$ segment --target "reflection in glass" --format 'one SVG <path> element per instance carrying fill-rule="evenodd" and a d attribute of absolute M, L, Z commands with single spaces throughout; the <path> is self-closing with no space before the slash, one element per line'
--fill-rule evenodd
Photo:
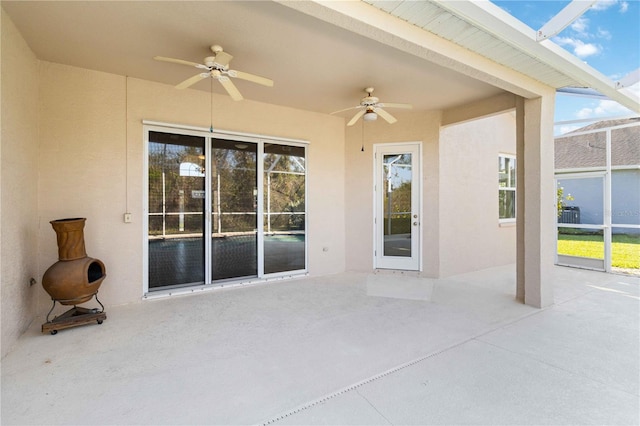
<path fill-rule="evenodd" d="M 204 242 L 203 238 L 204 178 L 204 138 L 198 137 L 156 132 L 149 132 L 148 198 L 149 274 L 149 287 L 152 288 L 204 282 Z"/>
<path fill-rule="evenodd" d="M 212 195 L 211 200 L 212 222 L 212 262 L 211 266 L 212 280 L 216 280 L 257 275 L 257 216 L 256 212 L 257 180 L 256 164 L 257 156 L 257 145 L 253 143 L 214 139 L 212 143 L 211 180 Z"/>
<path fill-rule="evenodd" d="M 411 257 L 411 197 L 412 177 L 411 154 L 398 154 L 394 155 L 383 155 L 383 182 L 384 188 L 383 207 L 384 215 L 382 224 L 384 239 L 384 256 Z"/>
<path fill-rule="evenodd" d="M 263 216 L 264 226 L 264 270 L 265 274 L 305 269 L 305 225 L 306 221 L 305 208 L 305 176 L 306 172 L 305 151 L 304 147 L 270 144 L 265 144 L 264 153 L 264 212 Z"/>

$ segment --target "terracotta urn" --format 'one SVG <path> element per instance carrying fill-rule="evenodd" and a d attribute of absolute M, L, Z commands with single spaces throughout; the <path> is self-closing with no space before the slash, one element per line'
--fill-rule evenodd
<path fill-rule="evenodd" d="M 51 221 L 52 226 L 57 235 L 58 253 L 59 261 L 48 268 L 43 277 L 42 284 L 46 292 L 56 301 L 64 305 L 75 305 L 83 303 L 91 299 L 97 292 L 106 275 L 105 265 L 100 260 L 88 257 L 85 248 L 83 231 L 86 218 L 71 218 Z"/>

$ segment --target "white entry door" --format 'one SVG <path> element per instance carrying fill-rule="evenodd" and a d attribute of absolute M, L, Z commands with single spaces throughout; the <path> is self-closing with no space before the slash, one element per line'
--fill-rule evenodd
<path fill-rule="evenodd" d="M 406 143 L 402 144 L 380 144 L 375 146 L 375 261 L 375 267 L 383 269 L 411 270 L 415 271 L 420 270 L 421 226 L 420 197 L 421 192 L 420 143 Z"/>

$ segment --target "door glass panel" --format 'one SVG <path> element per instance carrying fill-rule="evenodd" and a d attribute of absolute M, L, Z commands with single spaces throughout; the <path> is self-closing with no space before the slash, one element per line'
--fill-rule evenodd
<path fill-rule="evenodd" d="M 204 223 L 203 219 L 204 199 L 204 138 L 192 136 L 157 132 L 149 132 L 148 183 L 148 236 L 149 260 L 148 273 L 149 289 L 154 288 L 204 282 L 204 244 L 203 235 Z"/>
<path fill-rule="evenodd" d="M 640 228 L 626 228 L 614 226 L 612 230 L 612 267 L 614 271 L 636 275 L 640 275 Z"/>
<path fill-rule="evenodd" d="M 604 200 L 603 177 L 593 177 L 591 178 L 570 178 L 558 179 L 558 196 L 559 210 L 558 223 L 584 224 L 595 225 L 604 225 Z"/>
<path fill-rule="evenodd" d="M 212 195 L 211 199 L 212 225 L 211 268 L 212 280 L 216 280 L 257 275 L 257 163 L 257 145 L 253 143 L 213 139 L 212 144 L 211 181 Z"/>
<path fill-rule="evenodd" d="M 558 224 L 557 247 L 558 263 L 603 270 L 605 254 L 604 235 L 604 178 L 600 176 L 581 178 L 562 178 L 557 180 Z"/>
<path fill-rule="evenodd" d="M 603 230 L 572 228 L 559 227 L 558 230 L 558 245 L 557 250 L 559 255 L 604 260 L 604 235 Z"/>
<path fill-rule="evenodd" d="M 273 144 L 265 144 L 264 151 L 264 208 L 263 220 L 264 230 L 264 274 L 306 269 L 305 240 L 306 217 L 305 212 L 305 176 L 306 170 L 305 147 Z"/>
<path fill-rule="evenodd" d="M 411 153 L 384 155 L 383 160 L 383 212 L 382 235 L 384 235 L 383 250 L 385 256 L 411 257 L 411 235 L 412 219 L 411 214 L 412 176 Z"/>

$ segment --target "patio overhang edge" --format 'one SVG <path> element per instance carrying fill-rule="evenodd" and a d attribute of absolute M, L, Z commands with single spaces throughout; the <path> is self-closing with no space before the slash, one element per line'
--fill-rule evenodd
<path fill-rule="evenodd" d="M 301 2 L 292 2 L 284 0 L 274 0 L 282 5 L 373 40 L 486 83 L 524 98 L 531 99 L 552 94 L 550 86 L 441 37 L 407 22 L 363 1 L 335 1 L 313 0 Z"/>

